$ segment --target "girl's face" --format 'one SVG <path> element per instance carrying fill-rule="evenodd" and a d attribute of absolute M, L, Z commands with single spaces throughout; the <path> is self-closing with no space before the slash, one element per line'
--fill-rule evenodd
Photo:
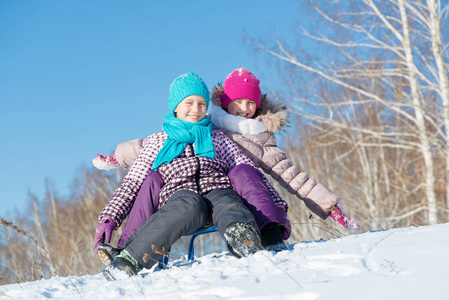
<path fill-rule="evenodd" d="M 256 112 L 257 106 L 255 102 L 251 100 L 247 99 L 238 99 L 229 103 L 226 108 L 227 112 L 233 115 L 238 116 L 242 116 L 248 119 L 252 118 Z"/>
<path fill-rule="evenodd" d="M 206 100 L 202 97 L 197 95 L 192 95 L 183 99 L 178 105 L 174 111 L 176 113 L 176 117 L 184 121 L 195 123 L 199 122 L 206 116 L 207 110 L 207 104 Z"/>

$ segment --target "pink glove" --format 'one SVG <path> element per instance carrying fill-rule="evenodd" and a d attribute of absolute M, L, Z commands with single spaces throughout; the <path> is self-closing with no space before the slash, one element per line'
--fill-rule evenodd
<path fill-rule="evenodd" d="M 331 207 L 331 217 L 341 225 L 342 227 L 351 229 L 356 231 L 360 231 L 360 227 L 358 223 L 354 220 L 350 218 L 344 213 L 341 210 L 337 205 L 335 205 Z"/>
<path fill-rule="evenodd" d="M 109 156 L 103 156 L 97 153 L 97 157 L 92 160 L 93 165 L 98 169 L 105 170 L 113 169 L 116 168 L 120 167 L 120 165 L 117 161 L 115 155 L 116 154 L 113 154 Z"/>
<path fill-rule="evenodd" d="M 103 218 L 98 226 L 95 234 L 94 243 L 95 252 L 98 253 L 98 248 L 101 244 L 105 242 L 108 243 L 111 241 L 112 233 L 115 229 L 117 227 L 117 223 L 116 222 L 113 218 L 109 217 L 103 217 Z"/>

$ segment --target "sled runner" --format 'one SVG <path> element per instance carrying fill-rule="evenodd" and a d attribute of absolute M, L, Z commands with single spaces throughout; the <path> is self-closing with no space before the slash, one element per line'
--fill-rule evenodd
<path fill-rule="evenodd" d="M 187 258 L 188 261 L 193 261 L 194 259 L 194 241 L 197 236 L 218 231 L 218 229 L 214 226 L 210 226 L 210 225 L 201 228 L 191 233 L 186 235 L 187 236 L 191 236 L 191 238 L 189 244 Z M 159 268 L 162 269 L 166 269 L 168 264 L 169 258 L 170 249 L 168 249 L 167 253 L 161 259 L 159 263 Z"/>

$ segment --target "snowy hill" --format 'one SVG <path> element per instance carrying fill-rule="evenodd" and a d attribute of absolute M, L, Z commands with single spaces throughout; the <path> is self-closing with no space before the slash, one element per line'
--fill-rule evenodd
<path fill-rule="evenodd" d="M 152 271 L 144 271 L 142 275 L 121 281 L 111 282 L 106 281 L 102 274 L 66 277 L 55 277 L 47 280 L 0 286 L 0 299 L 190 299 L 267 299 L 430 299 L 449 299 L 449 223 L 432 226 L 407 228 L 365 233 L 322 242 L 308 242 L 291 245 L 294 250 L 281 252 L 276 254 L 265 251 L 260 252 L 248 258 L 236 259 L 225 252 L 210 254 L 200 258 L 191 265 L 181 261 L 172 261 L 170 270 Z"/>

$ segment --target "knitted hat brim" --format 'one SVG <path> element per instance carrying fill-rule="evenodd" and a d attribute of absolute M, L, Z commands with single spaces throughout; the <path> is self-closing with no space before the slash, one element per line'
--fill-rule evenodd
<path fill-rule="evenodd" d="M 221 96 L 222 108 L 224 108 L 231 102 L 240 99 L 248 99 L 254 101 L 256 104 L 257 108 L 259 108 L 261 100 L 261 91 L 259 87 L 254 85 L 242 84 L 238 84 L 240 85 L 235 85 L 230 88 L 224 88 L 223 94 Z"/>

